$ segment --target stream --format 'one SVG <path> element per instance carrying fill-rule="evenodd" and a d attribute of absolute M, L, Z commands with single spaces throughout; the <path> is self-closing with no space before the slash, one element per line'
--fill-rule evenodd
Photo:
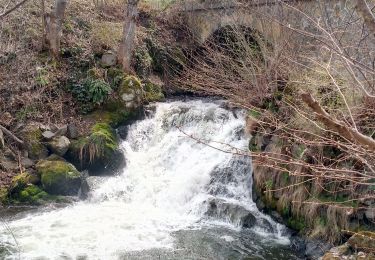
<path fill-rule="evenodd" d="M 234 147 L 247 150 L 249 138 L 244 135 L 245 113 L 240 110 L 227 110 L 221 101 L 190 100 L 192 101 L 173 101 L 156 104 L 153 112 L 144 119 L 136 122 L 128 127 L 126 140 L 122 141 L 121 146 L 127 161 L 127 165 L 118 176 L 106 177 L 91 177 L 95 182 L 87 200 L 77 202 L 62 208 L 45 207 L 4 217 L 8 220 L 0 225 L 0 259 L 62 259 L 73 260 L 153 259 L 300 259 L 290 246 L 290 236 L 286 228 L 258 210 L 252 199 L 252 174 L 250 158 L 221 151 Z"/>

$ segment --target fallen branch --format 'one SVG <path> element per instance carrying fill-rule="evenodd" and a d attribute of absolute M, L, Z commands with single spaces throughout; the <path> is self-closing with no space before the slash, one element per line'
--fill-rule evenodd
<path fill-rule="evenodd" d="M 10 137 L 15 141 L 22 146 L 23 144 L 24 146 L 24 141 L 20 139 L 16 136 L 10 131 L 4 127 L 0 125 L 0 130 Z"/>
<path fill-rule="evenodd" d="M 301 93 L 302 100 L 316 113 L 318 120 L 322 123 L 329 129 L 337 133 L 346 139 L 350 141 L 364 146 L 369 148 L 375 152 L 375 140 L 368 136 L 362 134 L 356 130 L 346 125 L 345 122 L 338 120 L 334 118 L 323 109 L 318 102 L 314 99 L 310 93 Z"/>

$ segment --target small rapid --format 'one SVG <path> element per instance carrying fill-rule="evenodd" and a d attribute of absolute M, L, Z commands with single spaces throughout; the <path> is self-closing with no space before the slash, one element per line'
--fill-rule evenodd
<path fill-rule="evenodd" d="M 244 133 L 245 113 L 239 110 L 231 111 L 225 109 L 221 102 L 194 101 L 175 101 L 156 104 L 153 112 L 150 116 L 131 125 L 127 131 L 127 138 L 120 144 L 128 164 L 119 175 L 112 177 L 101 177 L 95 189 L 91 190 L 88 199 L 59 209 L 46 209 L 9 221 L 6 226 L 0 227 L 0 258 L 10 259 L 239 259 L 251 256 L 255 259 L 292 259 L 296 258 L 289 248 L 289 238 L 284 227 L 259 211 L 252 199 L 251 161 L 249 157 L 220 151 L 236 148 L 246 150 L 249 142 Z"/>

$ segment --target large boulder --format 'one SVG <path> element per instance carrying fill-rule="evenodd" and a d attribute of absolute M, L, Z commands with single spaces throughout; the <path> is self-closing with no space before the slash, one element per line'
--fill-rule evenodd
<path fill-rule="evenodd" d="M 70 144 L 70 142 L 68 138 L 64 136 L 60 136 L 58 137 L 54 137 L 48 144 L 49 147 L 52 152 L 60 156 L 64 156 L 67 151 L 68 151 Z"/>
<path fill-rule="evenodd" d="M 102 66 L 107 67 L 115 66 L 117 62 L 117 57 L 115 53 L 111 51 L 107 51 L 102 55 L 101 62 Z"/>
<path fill-rule="evenodd" d="M 27 125 L 21 132 L 21 136 L 24 142 L 25 142 L 25 146 L 28 153 L 28 157 L 35 160 L 43 159 L 47 157 L 48 155 L 48 150 L 46 146 L 42 143 L 42 132 L 37 125 Z"/>
<path fill-rule="evenodd" d="M 41 183 L 44 190 L 51 194 L 58 195 L 77 195 L 81 185 L 81 175 L 73 165 L 69 163 L 62 161 L 58 160 L 54 161 L 46 160 L 40 160 L 36 166 L 37 171 L 41 178 Z"/>

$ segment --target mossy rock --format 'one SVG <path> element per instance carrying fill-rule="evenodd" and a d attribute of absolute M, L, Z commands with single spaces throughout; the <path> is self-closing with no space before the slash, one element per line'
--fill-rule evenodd
<path fill-rule="evenodd" d="M 362 231 L 357 233 L 348 239 L 347 243 L 351 246 L 350 247 L 356 250 L 361 250 L 367 252 L 373 252 L 375 248 L 375 234 L 374 232 L 366 231 Z"/>
<path fill-rule="evenodd" d="M 21 134 L 21 136 L 25 143 L 29 158 L 32 159 L 37 160 L 46 158 L 48 155 L 48 150 L 46 146 L 45 147 L 41 141 L 42 139 L 42 132 L 37 125 L 30 125 L 24 128 Z"/>
<path fill-rule="evenodd" d="M 102 172 L 111 173 L 117 171 L 120 167 L 124 166 L 125 160 L 122 153 L 118 149 L 118 138 L 113 128 L 107 123 L 97 123 L 92 128 L 91 133 L 89 136 L 81 138 L 72 142 L 68 154 L 68 159 L 74 163 L 80 170 L 89 169 L 91 173 L 98 174 Z"/>
<path fill-rule="evenodd" d="M 112 127 L 117 127 L 125 122 L 136 114 L 136 112 L 131 110 L 125 109 L 122 104 L 119 107 L 116 100 L 112 103 L 107 102 L 104 107 L 109 109 L 107 110 L 98 110 L 89 115 L 89 117 L 95 120 L 96 122 L 100 123 L 104 123 L 109 125 Z M 118 109 L 114 108 L 118 107 Z"/>
<path fill-rule="evenodd" d="M 4 205 L 8 204 L 9 201 L 8 190 L 7 188 L 0 188 L 0 205 Z"/>
<path fill-rule="evenodd" d="M 146 101 L 150 102 L 163 101 L 165 98 L 160 85 L 154 84 L 150 82 L 146 82 L 143 87 L 144 91 L 144 97 Z"/>
<path fill-rule="evenodd" d="M 51 194 L 58 195 L 77 195 L 81 185 L 81 178 L 80 174 L 76 168 L 72 164 L 62 161 L 56 161 L 40 160 L 36 166 L 38 174 L 41 176 L 41 180 L 42 186 L 44 190 Z"/>
<path fill-rule="evenodd" d="M 38 186 L 30 184 L 18 193 L 18 197 L 12 198 L 13 201 L 16 200 L 22 203 L 38 204 L 42 204 L 45 201 L 51 200 L 51 196 L 40 188 Z"/>
<path fill-rule="evenodd" d="M 13 177 L 10 188 L 10 192 L 12 193 L 16 193 L 20 191 L 30 184 L 36 184 L 40 182 L 40 177 L 37 175 L 25 172 L 20 174 L 19 174 L 14 177 Z"/>
<path fill-rule="evenodd" d="M 139 107 L 142 101 L 143 97 L 142 83 L 141 82 L 137 77 L 133 76 L 126 76 L 119 85 L 118 94 L 126 108 L 132 108 Z"/>

